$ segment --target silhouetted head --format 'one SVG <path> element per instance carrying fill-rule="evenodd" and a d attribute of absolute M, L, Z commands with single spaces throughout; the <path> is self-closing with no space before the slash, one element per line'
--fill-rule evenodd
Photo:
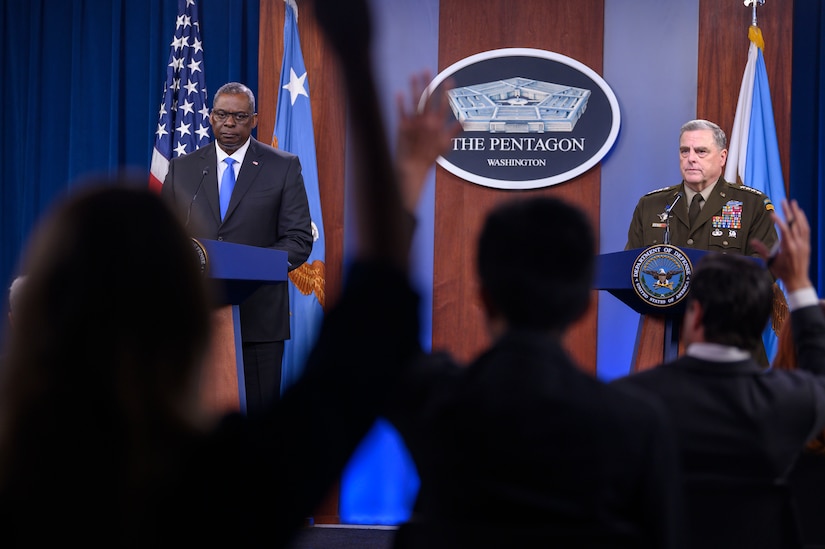
<path fill-rule="evenodd" d="M 701 324 L 706 342 L 734 346 L 749 350 L 758 348 L 773 307 L 773 279 L 768 270 L 751 258 L 739 255 L 714 253 L 704 256 L 698 263 L 691 282 L 686 314 L 686 323 L 691 324 L 688 315 L 693 314 L 692 301 L 701 305 Z"/>
<path fill-rule="evenodd" d="M 545 196 L 508 202 L 494 209 L 487 217 L 480 235 L 477 260 L 478 273 L 489 311 L 493 314 L 500 314 L 511 327 L 558 330 L 563 330 L 587 311 L 590 301 L 594 274 L 595 252 L 595 240 L 591 224 L 583 211 L 558 199 Z"/>
<path fill-rule="evenodd" d="M 191 239 L 167 205 L 147 187 L 146 180 L 124 176 L 91 181 L 57 203 L 38 226 L 27 249 L 22 272 L 27 273 L 26 288 L 15 307 L 15 329 L 11 335 L 8 360 L 0 394 L 5 420 L 26 422 L 33 417 L 57 424 L 81 419 L 89 422 L 74 425 L 78 432 L 97 429 L 104 423 L 122 428 L 157 422 L 167 425 L 186 424 L 192 415 L 202 359 L 209 339 L 210 305 Z"/>

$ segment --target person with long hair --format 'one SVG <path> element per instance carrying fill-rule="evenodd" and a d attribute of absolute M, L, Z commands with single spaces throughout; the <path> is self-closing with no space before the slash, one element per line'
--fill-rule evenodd
<path fill-rule="evenodd" d="M 145 187 L 146 175 L 116 174 L 73 186 L 77 191 L 57 201 L 35 230 L 21 265 L 26 278 L 10 336 L 9 355 L 0 376 L 0 528 L 4 547 L 56 546 L 73 542 L 89 546 L 144 547 L 189 546 L 286 547 L 338 479 L 352 453 L 388 403 L 418 347 L 418 297 L 407 279 L 411 219 L 403 204 L 416 202 L 424 177 L 453 130 L 445 126 L 443 106 L 405 114 L 394 163 L 383 135 L 363 133 L 357 161 L 362 168 L 354 186 L 358 201 L 359 247 L 350 266 L 342 294 L 326 316 L 301 378 L 256 418 L 235 412 L 220 416 L 204 407 L 199 390 L 211 334 L 212 295 L 183 222 L 165 200 Z M 373 105 L 366 105 L 358 124 L 382 123 Z"/>

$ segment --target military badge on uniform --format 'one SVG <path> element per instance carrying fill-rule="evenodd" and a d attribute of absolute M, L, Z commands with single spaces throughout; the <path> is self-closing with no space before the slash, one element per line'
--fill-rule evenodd
<path fill-rule="evenodd" d="M 667 221 L 670 215 L 669 212 L 665 212 L 656 214 L 659 219 L 659 222 L 652 222 L 651 225 L 652 228 L 663 228 L 667 227 Z"/>
<path fill-rule="evenodd" d="M 722 209 L 721 215 L 713 216 L 712 221 L 712 228 L 733 229 L 737 230 L 741 228 L 742 208 L 743 204 L 741 201 L 731 200 L 726 203 Z M 717 236 L 715 231 L 713 236 Z"/>

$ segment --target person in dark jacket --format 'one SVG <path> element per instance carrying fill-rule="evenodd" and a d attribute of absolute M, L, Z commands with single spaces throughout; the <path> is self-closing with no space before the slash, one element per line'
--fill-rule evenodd
<path fill-rule="evenodd" d="M 508 200 L 493 209 L 485 220 L 478 243 L 477 273 L 480 284 L 479 296 L 493 344 L 465 368 L 443 355 L 424 355 L 404 386 L 404 394 L 394 400 L 400 409 L 389 417 L 406 441 L 422 480 L 411 520 L 399 527 L 395 548 L 506 547 L 670 548 L 680 544 L 682 502 L 676 444 L 663 407 L 655 398 L 638 391 L 609 386 L 583 371 L 563 345 L 567 330 L 590 308 L 595 260 L 595 236 L 585 212 L 563 201 L 546 196 Z"/>
<path fill-rule="evenodd" d="M 197 237 L 286 251 L 289 271 L 295 270 L 305 262 L 312 250 L 313 241 L 309 208 L 299 157 L 257 141 L 250 133 L 258 125 L 254 93 L 242 83 L 230 82 L 220 87 L 215 94 L 209 118 L 216 141 L 189 154 L 171 159 L 161 192 L 162 196 L 172 204 Z M 239 305 L 246 413 L 250 415 L 261 413 L 271 401 L 280 397 L 284 341 L 290 338 L 288 285 L 284 283 L 262 285 Z"/>
<path fill-rule="evenodd" d="M 749 352 L 760 338 L 771 311 L 773 276 L 760 262 L 734 254 L 714 254 L 703 257 L 693 274 L 681 334 L 687 347 L 683 357 L 613 381 L 617 386 L 637 388 L 659 396 L 673 419 L 684 470 L 691 546 L 697 549 L 740 547 L 780 548 L 800 546 L 792 502 L 787 489 L 788 474 L 806 443 L 825 428 L 825 318 L 808 275 L 810 256 L 810 229 L 803 211 L 794 200 L 783 204 L 787 224 L 775 212 L 772 216 L 782 235 L 778 255 L 771 262 L 770 271 L 786 285 L 799 367 L 795 371 L 765 370 Z M 751 246 L 766 260 L 769 252 L 765 243 L 753 239 Z"/>

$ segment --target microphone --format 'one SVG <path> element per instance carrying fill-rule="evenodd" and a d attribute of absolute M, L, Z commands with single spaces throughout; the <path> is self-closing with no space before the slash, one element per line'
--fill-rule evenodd
<path fill-rule="evenodd" d="M 683 194 L 681 190 L 676 196 L 672 203 L 666 208 L 665 213 L 669 214 L 678 201 L 682 198 Z"/>
<path fill-rule="evenodd" d="M 190 202 L 188 207 L 186 219 L 185 223 L 185 227 L 188 228 L 191 212 L 194 203 L 203 184 L 205 178 L 209 171 L 209 167 L 203 167 L 202 176 Z"/>
<path fill-rule="evenodd" d="M 663 244 L 670 245 L 670 222 L 671 212 L 673 208 L 676 204 L 682 197 L 683 193 L 679 191 L 673 201 L 670 205 L 666 207 L 665 211 L 662 215 L 666 224 L 664 236 L 663 240 Z"/>

